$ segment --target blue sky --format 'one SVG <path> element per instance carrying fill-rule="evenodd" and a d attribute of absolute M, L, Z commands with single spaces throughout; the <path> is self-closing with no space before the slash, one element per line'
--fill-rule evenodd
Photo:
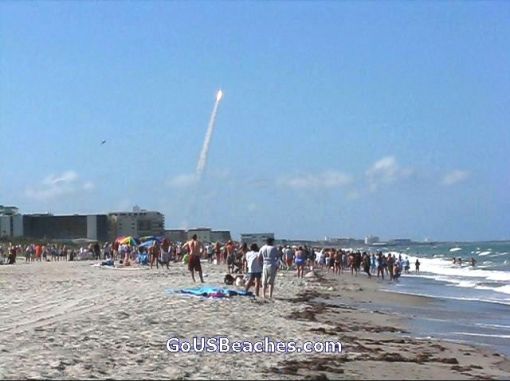
<path fill-rule="evenodd" d="M 3 159 L 0 168 L 0 204 L 18 206 L 22 212 L 99 213 L 130 209 L 135 205 L 165 213 L 167 228 L 198 225 L 230 230 L 236 235 L 243 232 L 274 232 L 278 238 L 365 237 L 453 240 L 510 239 L 510 52 L 510 5 L 506 2 L 137 2 L 0 2 L 0 127 Z M 188 181 L 193 176 L 218 88 L 224 91 L 202 183 Z"/>

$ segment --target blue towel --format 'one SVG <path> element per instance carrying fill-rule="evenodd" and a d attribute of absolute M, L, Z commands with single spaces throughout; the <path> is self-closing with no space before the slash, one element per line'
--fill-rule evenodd
<path fill-rule="evenodd" d="M 216 298 L 235 296 L 253 296 L 253 292 L 247 292 L 243 290 L 236 290 L 217 287 L 207 286 L 200 286 L 200 287 L 180 289 L 181 290 L 174 290 L 179 293 L 180 293 L 206 297 L 218 297 Z M 172 291 L 171 289 L 167 291 Z"/>

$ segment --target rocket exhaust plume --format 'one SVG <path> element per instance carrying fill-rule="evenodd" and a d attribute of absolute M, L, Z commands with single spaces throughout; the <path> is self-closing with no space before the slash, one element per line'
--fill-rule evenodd
<path fill-rule="evenodd" d="M 196 214 L 197 206 L 195 205 L 198 200 L 199 189 L 204 171 L 207 163 L 208 153 L 215 125 L 217 112 L 218 110 L 219 104 L 223 96 L 221 88 L 216 94 L 216 98 L 212 113 L 209 122 L 202 149 L 197 164 L 195 176 L 195 184 L 191 191 L 191 202 L 185 220 L 182 225 L 183 228 L 187 229 L 191 218 L 196 219 Z"/>
<path fill-rule="evenodd" d="M 223 96 L 223 90 L 219 89 L 216 95 L 216 99 L 210 119 L 204 142 L 199 158 L 196 169 L 196 178 L 198 182 L 200 182 L 205 168 L 207 163 L 208 152 L 214 129 L 215 125 L 217 112 L 219 104 Z"/>

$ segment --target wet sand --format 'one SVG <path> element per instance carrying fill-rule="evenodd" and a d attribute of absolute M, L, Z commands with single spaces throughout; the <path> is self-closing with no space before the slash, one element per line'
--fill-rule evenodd
<path fill-rule="evenodd" d="M 370 311 L 362 306 L 372 303 L 427 303 L 424 298 L 380 292 L 378 283 L 362 276 L 354 277 L 347 273 L 337 277 L 323 272 L 312 278 L 297 279 L 294 272 L 283 271 L 278 274 L 274 301 L 244 297 L 216 300 L 167 294 L 166 290 L 194 286 L 183 264 L 172 264 L 170 269 L 125 271 L 100 269 L 86 261 L 24 264 L 0 267 L 0 378 L 47 378 L 56 379 L 97 378 L 132 379 L 136 378 L 237 379 L 241 378 L 302 379 L 403 379 L 438 379 L 507 378 L 510 373 L 510 362 L 501 355 L 465 345 L 428 340 L 419 340 L 406 333 L 406 321 L 392 314 Z M 222 335 L 232 340 L 260 340 L 267 336 L 276 341 L 299 341 L 333 340 L 342 342 L 342 354 L 263 354 L 232 353 L 226 354 L 168 353 L 165 342 L 171 337 L 190 339 L 194 336 L 212 337 Z M 222 286 L 225 267 L 202 263 L 206 284 Z"/>

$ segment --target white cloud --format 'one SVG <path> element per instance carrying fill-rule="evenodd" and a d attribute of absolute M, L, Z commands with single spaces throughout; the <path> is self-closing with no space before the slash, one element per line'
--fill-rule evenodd
<path fill-rule="evenodd" d="M 442 184 L 446 186 L 450 186 L 461 182 L 466 180 L 469 176 L 469 172 L 468 171 L 460 170 L 453 170 L 445 175 L 442 180 Z"/>
<path fill-rule="evenodd" d="M 38 184 L 33 185 L 26 188 L 25 193 L 27 197 L 39 200 L 49 200 L 68 195 L 75 194 L 81 191 L 86 191 L 94 189 L 95 185 L 91 182 L 80 183 L 78 174 L 74 171 L 70 170 L 64 172 L 61 174 L 52 174 L 47 176 Z"/>
<path fill-rule="evenodd" d="M 50 186 L 61 184 L 71 183 L 78 179 L 78 174 L 74 171 L 70 170 L 58 175 L 50 175 L 45 178 L 42 183 L 45 185 Z"/>
<path fill-rule="evenodd" d="M 300 175 L 295 177 L 287 177 L 279 181 L 280 185 L 296 189 L 325 188 L 337 188 L 345 186 L 351 183 L 351 177 L 343 173 L 333 170 L 329 170 L 321 173 Z"/>
<path fill-rule="evenodd" d="M 380 185 L 384 184 L 388 184 L 392 183 L 398 179 L 410 176 L 413 172 L 413 170 L 409 168 L 402 168 L 397 162 L 394 156 L 387 156 L 377 161 L 365 172 L 369 182 L 369 186 L 371 191 L 375 191 Z"/>
<path fill-rule="evenodd" d="M 180 174 L 182 175 L 178 175 L 171 179 L 167 181 L 167 185 L 170 187 L 175 188 L 185 188 L 189 187 L 193 185 L 197 182 L 197 177 L 193 174 Z"/>

